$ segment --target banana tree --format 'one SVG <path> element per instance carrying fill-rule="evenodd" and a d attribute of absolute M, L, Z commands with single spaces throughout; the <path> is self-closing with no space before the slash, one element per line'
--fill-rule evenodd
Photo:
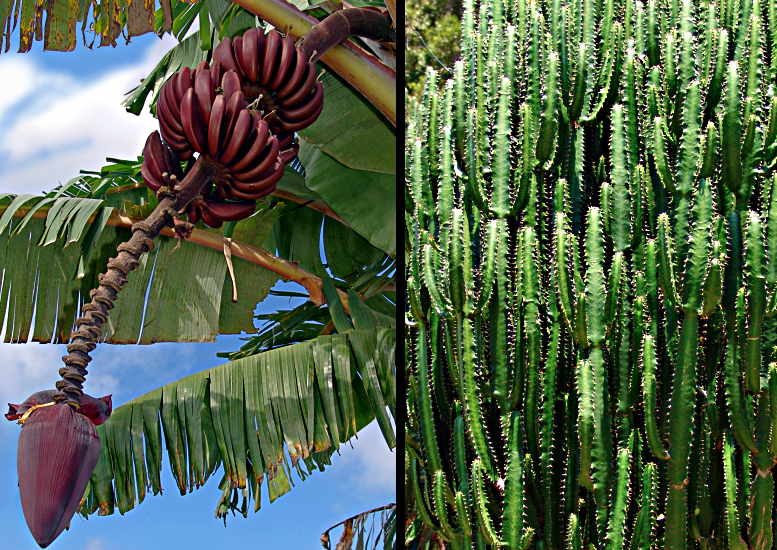
<path fill-rule="evenodd" d="M 159 493 L 163 443 L 181 494 L 202 486 L 216 472 L 223 474 L 217 515 L 260 507 L 265 479 L 271 501 L 288 491 L 293 469 L 302 478 L 328 464 L 332 453 L 366 424 L 376 419 L 390 448 L 395 444 L 392 418 L 395 407 L 394 348 L 394 88 L 390 49 L 393 33 L 390 15 L 379 9 L 313 10 L 322 21 L 285 3 L 254 5 L 209 1 L 196 4 L 163 2 L 161 6 L 91 4 L 71 12 L 72 4 L 48 4 L 45 30 L 41 28 L 43 8 L 3 2 L 0 11 L 6 29 L 13 29 L 20 6 L 20 51 L 27 51 L 32 37 L 43 38 L 47 49 L 73 49 L 75 21 L 91 22 L 103 45 L 112 43 L 124 27 L 128 36 L 172 30 L 181 40 L 126 99 L 127 111 L 138 114 L 147 102 L 160 123 L 137 159 L 111 159 L 99 172 L 85 172 L 47 195 L 0 196 L 0 264 L 4 267 L 0 303 L 8 315 L 6 342 L 69 342 L 56 389 L 40 391 L 10 410 L 6 417 L 22 423 L 18 460 L 22 507 L 35 540 L 44 548 L 67 527 L 73 514 L 125 512 L 143 501 L 148 492 Z M 201 342 L 244 331 L 256 334 L 222 366 L 168 384 L 111 411 L 110 399 L 94 399 L 83 391 L 91 350 L 104 343 Z M 309 301 L 299 307 L 272 315 L 263 330 L 256 333 L 253 310 L 279 279 L 300 283 Z M 184 39 L 185 31 L 199 16 L 199 32 Z M 357 42 L 343 42 L 353 34 L 367 35 Z"/>

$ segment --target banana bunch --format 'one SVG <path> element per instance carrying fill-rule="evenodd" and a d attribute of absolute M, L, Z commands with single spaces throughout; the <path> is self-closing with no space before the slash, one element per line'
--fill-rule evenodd
<path fill-rule="evenodd" d="M 181 161 L 191 161 L 195 154 L 209 164 L 214 175 L 209 190 L 188 205 L 187 214 L 192 224 L 200 220 L 213 227 L 248 216 L 254 211 L 255 201 L 273 191 L 284 170 L 284 166 L 296 156 L 298 149 L 294 133 L 312 124 L 320 114 L 323 107 L 323 86 L 316 79 L 315 65 L 305 59 L 290 37 L 283 38 L 276 30 L 265 35 L 258 29 L 251 29 L 242 36 L 223 40 L 214 52 L 212 65 L 202 61 L 196 68 L 183 67 L 167 81 L 160 92 L 157 108 L 160 131 L 151 133 L 145 145 L 142 173 L 147 184 L 153 191 L 170 190 L 186 175 L 181 169 Z"/>
<path fill-rule="evenodd" d="M 250 100 L 259 99 L 272 129 L 276 133 L 295 132 L 307 127 L 318 117 L 323 107 L 323 85 L 316 80 L 315 64 L 305 59 L 290 36 L 283 37 L 274 29 L 265 36 L 259 28 L 253 28 L 233 40 L 229 38 L 222 40 L 213 52 L 213 62 L 219 64 L 226 70 L 234 70 L 239 74 L 244 84 L 245 93 Z"/>
<path fill-rule="evenodd" d="M 158 192 L 163 186 L 171 190 L 183 176 L 180 161 L 191 159 L 196 151 L 213 165 L 215 173 L 211 190 L 188 204 L 187 211 L 190 222 L 195 223 L 200 220 L 212 227 L 220 227 L 223 221 L 239 220 L 253 213 L 256 200 L 270 193 L 283 174 L 285 159 L 279 155 L 281 145 L 259 112 L 249 109 L 237 73 L 232 70 L 223 72 L 218 65 L 210 67 L 203 63 L 193 70 L 185 67 L 171 78 L 162 88 L 158 105 L 158 115 L 161 133 L 155 131 L 149 137 L 144 148 L 144 160 L 141 171 L 148 186 Z"/>
<path fill-rule="evenodd" d="M 182 176 L 181 165 L 174 153 L 162 140 L 158 131 L 154 131 L 148 137 L 143 151 L 144 161 L 141 168 L 141 172 L 149 188 L 157 192 L 164 186 L 170 189 L 174 188 Z M 201 220 L 210 227 L 220 227 L 224 221 L 234 221 L 248 217 L 254 212 L 256 204 L 255 199 L 236 201 L 224 201 L 212 196 L 195 198 L 187 207 L 187 214 L 190 222 L 195 223 Z M 235 96 L 242 95 L 238 92 Z"/>
<path fill-rule="evenodd" d="M 249 111 L 234 72 L 230 70 L 222 80 L 222 88 L 231 93 L 225 107 L 225 94 L 216 95 L 211 105 L 204 103 L 211 112 L 206 125 L 204 121 L 204 113 L 199 98 L 194 99 L 193 87 L 187 90 L 182 104 L 183 120 L 187 122 L 182 128 L 186 146 L 192 143 L 192 147 L 182 150 L 185 157 L 197 151 L 224 168 L 216 172 L 212 189 L 203 197 L 197 197 L 187 207 L 188 220 L 193 224 L 200 220 L 212 227 L 220 227 L 222 222 L 243 219 L 255 211 L 255 200 L 271 192 L 283 173 L 283 163 L 278 154 L 278 141 L 270 133 L 267 123 L 261 120 L 256 112 Z M 144 159 L 141 172 L 148 186 L 158 193 L 162 188 L 173 189 L 183 176 L 179 159 L 181 148 L 174 151 L 161 138 L 159 132 L 155 131 L 149 135 L 143 151 Z M 160 109 L 160 125 L 165 135 L 176 120 L 169 117 L 169 113 Z M 254 174 L 261 176 L 260 181 L 248 182 L 240 181 L 247 174 L 249 178 Z M 207 70 L 198 70 L 194 73 L 207 75 Z M 213 88 L 208 87 L 200 88 L 207 93 Z M 244 156 L 236 158 L 242 148 Z"/>
<path fill-rule="evenodd" d="M 216 193 L 220 199 L 243 200 L 255 200 L 271 191 L 283 173 L 284 161 L 279 157 L 280 145 L 258 111 L 248 109 L 248 104 L 241 89 L 240 80 L 236 72 L 232 70 L 225 72 L 220 82 L 214 79 L 214 71 L 203 64 L 193 71 L 183 70 L 165 84 L 158 113 L 164 137 L 174 150 L 187 156 L 196 151 L 225 169 L 216 177 Z M 223 93 L 215 93 L 219 85 Z"/>

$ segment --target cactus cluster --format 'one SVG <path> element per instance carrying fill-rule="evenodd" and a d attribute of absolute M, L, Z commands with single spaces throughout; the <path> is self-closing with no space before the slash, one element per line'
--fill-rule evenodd
<path fill-rule="evenodd" d="M 421 543 L 441 542 L 449 548 L 570 549 L 773 549 L 775 516 L 773 465 L 777 459 L 777 95 L 777 0 L 465 0 L 460 59 L 447 72 L 428 70 L 422 96 L 410 104 L 406 146 L 406 224 L 408 403 L 406 488 L 414 538 Z"/>

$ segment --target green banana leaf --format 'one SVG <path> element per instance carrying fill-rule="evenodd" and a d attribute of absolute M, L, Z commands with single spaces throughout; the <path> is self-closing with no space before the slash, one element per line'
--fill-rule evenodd
<path fill-rule="evenodd" d="M 302 204 L 275 198 L 269 198 L 260 203 L 259 209 L 269 209 L 271 201 L 278 201 L 272 211 L 277 214 L 269 237 L 265 240 L 263 231 L 257 231 L 254 222 L 258 217 L 239 222 L 234 228 L 233 239 L 266 249 L 321 277 L 327 272 L 366 298 L 370 306 L 394 318 L 394 305 L 383 300 L 381 287 L 394 278 L 395 261 L 347 225 Z M 156 201 L 152 193 L 144 186 L 140 172 L 142 157 L 138 160 L 108 159 L 108 164 L 95 171 L 85 171 L 50 193 L 48 199 L 62 195 L 103 199 L 106 205 L 119 207 L 130 217 L 143 218 L 154 208 Z M 304 168 L 298 160 L 288 167 L 278 186 L 279 190 L 290 192 L 299 199 L 322 201 L 321 197 L 305 186 Z"/>
<path fill-rule="evenodd" d="M 396 151 L 394 130 L 378 112 L 359 94 L 353 91 L 345 82 L 332 72 L 326 72 L 321 79 L 325 92 L 324 107 L 318 119 L 309 127 L 299 132 L 304 140 L 349 168 L 356 170 L 370 171 L 386 174 L 396 174 Z"/>
<path fill-rule="evenodd" d="M 200 487 L 220 469 L 222 495 L 216 513 L 221 518 L 230 510 L 246 515 L 249 501 L 253 501 L 255 511 L 261 507 L 264 480 L 270 502 L 292 489 L 292 470 L 303 480 L 316 469 L 323 470 L 338 447 L 374 419 L 378 419 L 388 446 L 394 448 L 393 407 L 391 392 L 395 392 L 394 329 L 378 329 L 325 336 L 233 361 L 171 383 L 118 407 L 107 422 L 98 428 L 102 444 L 101 455 L 79 510 L 85 517 L 98 511 L 99 515 L 111 515 L 116 508 L 123 514 L 143 501 L 149 491 L 157 495 L 162 489 L 160 479 L 164 444 L 178 489 L 182 495 Z"/>
<path fill-rule="evenodd" d="M 305 168 L 305 184 L 308 189 L 315 193 L 339 215 L 353 230 L 366 239 L 369 243 L 392 257 L 396 256 L 396 175 L 379 172 L 353 169 L 346 166 L 307 141 L 303 141 L 300 147 L 299 158 Z M 393 140 L 385 145 L 393 147 Z M 381 143 L 375 143 L 374 147 L 380 147 Z"/>
<path fill-rule="evenodd" d="M 208 61 L 210 52 L 202 50 L 199 46 L 199 38 L 196 34 L 184 39 L 165 54 L 145 79 L 136 87 L 128 93 L 122 103 L 128 112 L 139 115 L 150 95 L 152 107 L 155 107 L 158 94 L 164 84 L 172 75 L 183 67 L 194 67 L 202 61 Z"/>
<path fill-rule="evenodd" d="M 80 304 L 98 284 L 98 274 L 104 271 L 108 258 L 116 253 L 116 246 L 130 237 L 129 230 L 106 225 L 113 209 L 100 200 L 66 197 L 50 198 L 28 196 L 0 196 L 0 265 L 3 275 L 0 285 L 0 309 L 7 317 L 4 342 L 67 342 Z M 223 253 L 188 242 L 179 242 L 174 238 L 159 237 L 153 251 L 141 257 L 141 265 L 130 274 L 104 329 L 104 340 L 110 343 L 197 342 L 214 341 L 217 335 L 254 331 L 253 310 L 279 278 L 273 273 L 236 257 L 233 261 L 238 289 L 238 303 L 232 303 L 232 285 Z M 277 215 L 272 209 L 256 215 L 243 223 L 251 227 L 252 243 L 261 242 L 268 235 Z M 36 215 L 45 214 L 45 219 L 37 219 Z"/>

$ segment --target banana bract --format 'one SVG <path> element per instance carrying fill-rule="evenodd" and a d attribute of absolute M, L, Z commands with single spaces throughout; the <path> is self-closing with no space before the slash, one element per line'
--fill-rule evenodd
<path fill-rule="evenodd" d="M 64 529 L 68 527 L 99 457 L 100 445 L 94 424 L 86 417 L 64 403 L 35 410 L 25 421 L 20 436 L 17 455 L 17 468 L 22 508 L 26 522 L 37 543 L 43 548 L 51 544 Z"/>
<path fill-rule="evenodd" d="M 110 416 L 112 412 L 112 396 L 108 395 L 98 398 L 82 393 L 80 401 L 80 407 L 78 412 L 87 417 L 97 426 L 103 424 Z M 5 415 L 6 419 L 12 421 L 23 417 L 26 412 L 32 408 L 41 405 L 54 401 L 54 396 L 57 390 L 42 390 L 31 395 L 20 404 L 16 404 L 8 403 L 9 409 Z"/>

